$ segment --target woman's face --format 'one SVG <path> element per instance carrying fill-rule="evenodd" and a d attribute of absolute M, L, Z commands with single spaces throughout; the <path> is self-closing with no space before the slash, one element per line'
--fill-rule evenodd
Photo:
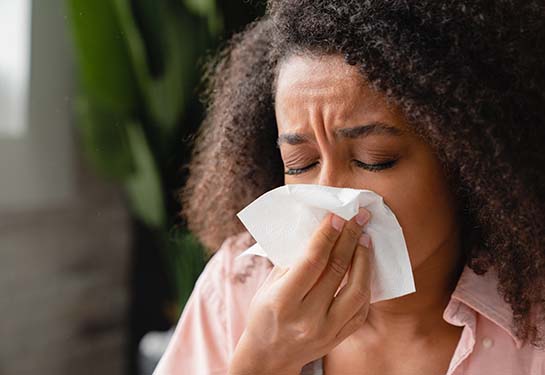
<path fill-rule="evenodd" d="M 396 215 L 404 231 L 413 269 L 417 268 L 434 255 L 456 243 L 456 210 L 440 164 L 431 147 L 412 133 L 400 110 L 387 102 L 385 96 L 372 90 L 355 67 L 345 63 L 342 56 L 331 56 L 318 57 L 293 56 L 285 60 L 280 67 L 277 80 L 275 108 L 279 137 L 278 141 L 285 169 L 285 184 L 303 183 L 371 190 L 383 196 L 386 203 Z"/>

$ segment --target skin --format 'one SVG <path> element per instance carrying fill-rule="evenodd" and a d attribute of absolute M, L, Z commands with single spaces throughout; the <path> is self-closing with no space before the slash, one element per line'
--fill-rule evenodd
<path fill-rule="evenodd" d="M 236 349 L 230 373 L 297 373 L 305 363 L 325 355 L 325 373 L 435 374 L 445 373 L 460 336 L 461 328 L 449 325 L 441 317 L 463 266 L 455 201 L 439 162 L 431 147 L 414 134 L 398 108 L 368 85 L 356 67 L 346 64 L 340 55 L 324 56 L 290 56 L 280 66 L 276 85 L 275 107 L 279 138 L 278 142 L 286 171 L 285 184 L 304 183 L 372 190 L 383 196 L 386 203 L 396 215 L 404 233 L 414 274 L 417 292 L 400 298 L 369 305 L 369 243 L 359 237 L 356 219 L 344 224 L 339 232 L 333 227 L 339 218 L 329 217 L 313 237 L 305 258 L 289 270 L 274 269 L 252 303 L 247 328 Z M 348 276 L 348 284 L 338 297 L 333 296 L 344 276 Z"/>

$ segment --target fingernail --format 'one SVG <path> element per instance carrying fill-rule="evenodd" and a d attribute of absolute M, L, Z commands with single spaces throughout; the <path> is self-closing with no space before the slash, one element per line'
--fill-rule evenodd
<path fill-rule="evenodd" d="M 360 237 L 359 242 L 361 245 L 367 248 L 370 248 L 371 243 L 371 239 L 369 235 L 367 233 L 363 233 Z"/>
<path fill-rule="evenodd" d="M 370 216 L 369 212 L 365 209 L 361 207 L 356 217 L 356 221 L 360 226 L 364 226 L 367 222 Z"/>
<path fill-rule="evenodd" d="M 343 227 L 345 221 L 341 218 L 338 216 L 334 214 L 332 214 L 331 217 L 331 224 L 334 229 L 338 231 L 341 231 Z"/>

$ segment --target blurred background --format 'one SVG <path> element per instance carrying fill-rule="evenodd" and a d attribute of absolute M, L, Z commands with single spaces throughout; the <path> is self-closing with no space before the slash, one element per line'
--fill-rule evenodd
<path fill-rule="evenodd" d="M 199 274 L 207 260 L 203 247 L 185 229 L 176 195 L 184 182 L 191 138 L 203 118 L 203 106 L 199 99 L 204 62 L 234 33 L 265 11 L 263 1 L 229 0 L 0 0 L 0 375 L 23 374 L 151 374 Z"/>

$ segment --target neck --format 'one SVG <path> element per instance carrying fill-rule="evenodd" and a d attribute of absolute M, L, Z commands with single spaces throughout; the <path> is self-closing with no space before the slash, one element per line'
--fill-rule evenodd
<path fill-rule="evenodd" d="M 370 306 L 368 321 L 370 328 L 381 337 L 398 337 L 402 335 L 409 338 L 425 337 L 441 327 L 448 329 L 448 324 L 442 318 L 444 310 L 457 283 L 464 264 L 462 254 L 456 240 L 445 241 L 430 257 L 413 269 L 416 292 L 409 295 L 394 299 L 377 303 Z"/>

